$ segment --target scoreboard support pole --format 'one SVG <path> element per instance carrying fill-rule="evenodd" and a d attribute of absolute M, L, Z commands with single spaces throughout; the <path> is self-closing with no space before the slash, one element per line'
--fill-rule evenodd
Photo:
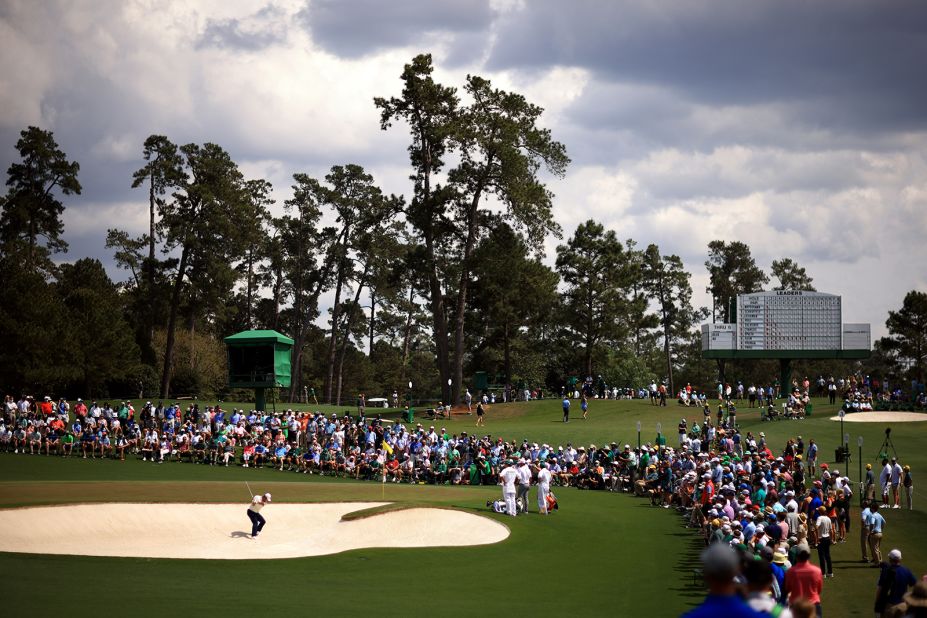
<path fill-rule="evenodd" d="M 783 396 L 787 396 L 786 394 L 791 392 L 791 363 L 792 359 L 784 358 L 779 359 L 780 373 L 780 394 Z"/>

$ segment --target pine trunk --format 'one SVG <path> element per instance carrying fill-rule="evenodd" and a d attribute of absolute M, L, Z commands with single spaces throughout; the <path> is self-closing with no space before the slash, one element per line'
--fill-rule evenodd
<path fill-rule="evenodd" d="M 503 328 L 504 358 L 504 369 L 506 384 L 511 384 L 511 353 L 509 332 L 510 332 L 508 320 L 506 321 Z"/>
<path fill-rule="evenodd" d="M 376 295 L 373 286 L 371 286 L 370 293 L 370 314 L 369 333 L 368 352 L 368 356 L 372 359 L 375 331 L 375 319 Z"/>
<path fill-rule="evenodd" d="M 254 248 L 252 244 L 248 251 L 248 267 L 247 280 L 246 303 L 246 328 L 250 330 L 252 327 L 252 314 L 254 267 Z"/>
<path fill-rule="evenodd" d="M 453 381 L 448 397 L 448 403 L 452 405 L 459 403 L 459 397 L 463 379 L 464 340 L 466 307 L 470 270 L 470 260 L 476 242 L 478 209 L 482 191 L 477 190 L 472 198 L 468 215 L 468 226 L 461 267 L 455 321 L 455 341 L 453 375 Z M 442 383 L 442 390 L 446 384 L 446 379 Z"/>
<path fill-rule="evenodd" d="M 665 295 L 662 285 L 660 288 L 660 301 L 662 316 L 662 320 L 664 328 L 664 349 L 667 367 L 667 373 L 670 395 L 675 396 L 674 382 L 671 356 L 670 333 L 670 327 L 667 312 L 667 308 Z"/>
<path fill-rule="evenodd" d="M 449 347 L 447 318 L 441 284 L 438 278 L 437 269 L 433 247 L 428 239 L 426 239 L 426 248 L 429 264 L 429 279 L 430 299 L 438 369 L 440 383 L 444 386 L 450 374 L 449 357 Z"/>
<path fill-rule="evenodd" d="M 332 311 L 330 337 L 327 359 L 326 402 L 330 404 L 333 400 L 333 395 L 335 368 L 337 349 L 337 344 L 338 324 L 340 316 L 341 293 L 343 286 L 343 275 L 345 266 L 342 262 L 337 276 L 336 291 Z"/>
<path fill-rule="evenodd" d="M 150 184 L 149 201 L 149 242 L 148 261 L 146 267 L 146 289 L 149 299 L 154 295 L 155 279 L 155 227 L 156 207 L 154 177 L 152 175 Z M 153 346 L 154 327 L 157 318 L 156 313 L 157 308 L 156 304 L 149 301 L 146 314 L 147 321 L 146 328 L 146 347 L 150 350 Z"/>
<path fill-rule="evenodd" d="M 406 385 L 407 367 L 409 359 L 411 339 L 411 335 L 414 312 L 414 287 L 410 283 L 409 303 L 404 330 L 403 343 L 403 348 L 401 367 L 401 383 Z"/>
<path fill-rule="evenodd" d="M 160 396 L 164 399 L 169 398 L 173 357 L 175 345 L 175 331 L 178 315 L 181 290 L 189 254 L 188 246 L 184 245 L 174 282 L 168 320 L 162 376 L 160 390 Z"/>
<path fill-rule="evenodd" d="M 366 265 L 364 273 L 358 283 L 358 287 L 351 306 L 351 311 L 347 318 L 340 346 L 337 373 L 336 405 L 341 405 L 341 401 L 343 378 L 343 368 L 348 342 L 349 344 L 351 330 L 353 327 L 356 315 L 359 313 L 358 308 L 359 298 L 364 287 L 368 267 Z"/>

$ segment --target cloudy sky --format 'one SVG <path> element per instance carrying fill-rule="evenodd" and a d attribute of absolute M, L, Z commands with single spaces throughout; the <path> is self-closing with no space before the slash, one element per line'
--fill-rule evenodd
<path fill-rule="evenodd" d="M 161 132 L 177 143 L 212 141 L 226 147 L 248 175 L 271 180 L 281 201 L 287 197 L 290 176 L 296 171 L 322 176 L 332 164 L 355 162 L 366 166 L 387 191 L 409 194 L 404 131 L 380 132 L 372 98 L 399 94 L 401 66 L 420 51 L 434 54 L 438 80 L 458 86 L 470 72 L 522 93 L 546 109 L 544 120 L 574 160 L 565 180 L 553 182 L 556 217 L 568 235 L 581 219 L 596 218 L 620 234 L 680 255 L 692 271 L 697 301 L 708 304 L 704 263 L 707 243 L 716 238 L 747 241 L 763 269 L 775 258 L 790 257 L 807 267 L 818 289 L 844 295 L 844 321 L 869 321 L 879 337 L 888 310 L 899 306 L 906 290 L 927 288 L 927 3 L 911 1 L 696 0 L 685 2 L 462 0 L 235 0 L 102 0 L 66 1 L 0 0 L 0 165 L 5 170 L 14 158 L 18 132 L 30 124 L 53 130 L 62 148 L 81 164 L 82 195 L 68 202 L 65 221 L 71 259 L 90 255 L 111 262 L 103 245 L 106 227 L 146 230 L 145 192 L 128 188 L 146 136 Z"/>

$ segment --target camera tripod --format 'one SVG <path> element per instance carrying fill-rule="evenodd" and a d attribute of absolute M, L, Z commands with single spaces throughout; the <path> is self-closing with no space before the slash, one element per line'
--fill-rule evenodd
<path fill-rule="evenodd" d="M 888 459 L 888 453 L 890 448 L 894 457 L 897 459 L 897 452 L 890 436 L 891 430 L 890 427 L 885 429 L 885 437 L 879 450 L 878 459 L 883 460 Z"/>

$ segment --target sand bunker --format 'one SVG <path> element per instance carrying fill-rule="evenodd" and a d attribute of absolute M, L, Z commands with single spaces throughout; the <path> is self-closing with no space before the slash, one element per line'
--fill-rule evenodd
<path fill-rule="evenodd" d="M 871 412 L 858 412 L 846 414 L 843 420 L 847 422 L 878 423 L 898 423 L 927 421 L 927 414 L 910 412 L 884 411 L 873 411 Z M 836 421 L 840 421 L 840 416 L 832 416 L 829 420 Z"/>
<path fill-rule="evenodd" d="M 509 528 L 489 518 L 454 510 L 421 508 L 393 511 L 354 521 L 340 521 L 344 514 L 384 504 L 370 503 L 270 504 L 262 512 L 268 522 L 258 539 L 250 539 L 251 528 L 244 504 L 149 504 L 109 503 L 0 510 L 0 551 L 32 553 L 130 557 L 200 559 L 277 559 L 332 554 L 354 549 L 380 547 L 384 548 L 476 545 L 500 542 L 509 536 Z"/>

